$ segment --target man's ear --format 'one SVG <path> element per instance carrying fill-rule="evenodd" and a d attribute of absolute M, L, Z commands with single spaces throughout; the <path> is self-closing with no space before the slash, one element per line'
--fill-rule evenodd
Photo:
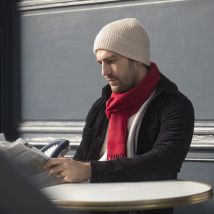
<path fill-rule="evenodd" d="M 146 65 L 140 62 L 135 62 L 138 69 L 146 71 L 148 71 L 148 69 Z"/>
<path fill-rule="evenodd" d="M 140 62 L 136 62 L 137 66 L 140 67 L 145 66 Z"/>
<path fill-rule="evenodd" d="M 131 61 L 136 67 L 137 68 L 139 69 L 142 65 L 142 63 L 140 62 L 136 62 L 138 61 L 131 60 Z"/>

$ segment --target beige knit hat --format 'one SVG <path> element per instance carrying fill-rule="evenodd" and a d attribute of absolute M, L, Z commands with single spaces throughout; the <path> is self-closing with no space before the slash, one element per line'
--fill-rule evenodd
<path fill-rule="evenodd" d="M 102 28 L 95 38 L 93 50 L 95 54 L 97 50 L 101 49 L 108 50 L 123 56 L 145 64 L 149 66 L 150 64 L 150 45 L 149 38 L 146 32 L 141 24 L 137 19 L 133 18 L 128 18 L 116 21 L 115 21 L 108 24 Z"/>

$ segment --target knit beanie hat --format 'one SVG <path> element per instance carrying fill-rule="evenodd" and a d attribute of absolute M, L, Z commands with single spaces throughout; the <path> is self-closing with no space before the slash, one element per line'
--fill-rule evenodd
<path fill-rule="evenodd" d="M 124 19 L 112 22 L 103 27 L 97 35 L 94 42 L 93 52 L 96 54 L 97 50 L 104 49 L 115 53 L 125 57 L 136 61 L 141 62 L 149 66 L 150 64 L 150 45 L 149 38 L 146 32 L 141 24 L 137 19 L 133 18 Z"/>

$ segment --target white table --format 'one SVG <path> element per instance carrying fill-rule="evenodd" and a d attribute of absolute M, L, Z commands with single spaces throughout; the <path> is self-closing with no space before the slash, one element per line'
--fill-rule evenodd
<path fill-rule="evenodd" d="M 59 207 L 79 210 L 102 211 L 135 210 L 154 209 L 172 207 L 203 202 L 211 198 L 212 196 L 212 188 L 210 185 L 203 183 L 191 181 L 173 180 L 171 181 L 138 182 L 122 183 L 81 183 L 77 184 L 73 183 L 64 184 L 52 186 L 42 189 L 42 190 L 48 197 L 51 200 Z"/>

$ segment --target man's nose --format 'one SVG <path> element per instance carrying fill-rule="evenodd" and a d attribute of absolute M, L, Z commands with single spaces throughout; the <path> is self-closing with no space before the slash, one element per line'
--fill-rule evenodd
<path fill-rule="evenodd" d="M 109 76 L 107 75 L 111 74 L 111 67 L 108 63 L 104 63 L 103 61 L 102 66 L 102 76 Z"/>

